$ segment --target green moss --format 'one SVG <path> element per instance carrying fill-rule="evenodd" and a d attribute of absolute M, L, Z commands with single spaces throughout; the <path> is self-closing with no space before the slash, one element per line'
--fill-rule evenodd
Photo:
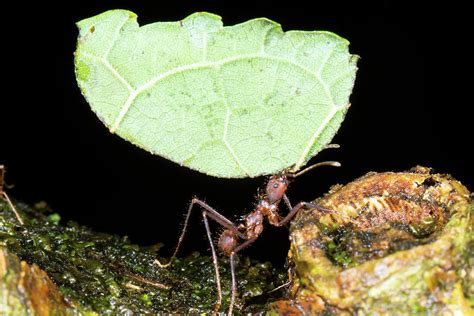
<path fill-rule="evenodd" d="M 53 222 L 51 223 L 57 224 L 59 223 L 61 218 L 59 214 L 57 213 L 53 213 L 48 216 L 48 221 Z"/>
<path fill-rule="evenodd" d="M 44 214 L 44 207 L 40 210 L 18 203 L 17 208 L 25 222 L 25 226 L 20 226 L 6 204 L 0 198 L 0 243 L 6 245 L 8 249 L 30 264 L 35 263 L 44 270 L 59 288 L 67 301 L 72 302 L 82 311 L 92 311 L 102 314 L 113 314 L 129 310 L 134 312 L 147 313 L 177 312 L 182 313 L 194 312 L 199 313 L 212 313 L 217 297 L 214 270 L 210 257 L 195 253 L 185 258 L 179 258 L 168 268 L 160 268 L 155 262 L 156 258 L 166 262 L 168 259 L 159 258 L 154 247 L 142 247 L 131 243 L 127 237 L 95 232 L 74 222 L 61 226 L 59 214 Z M 268 292 L 285 282 L 285 273 L 275 270 L 269 263 L 261 263 L 245 258 L 240 258 L 236 271 L 239 284 L 236 308 L 242 312 L 262 312 L 268 300 L 282 295 L 280 291 Z M 228 259 L 220 259 L 223 294 L 223 311 L 228 307 L 230 288 L 230 273 Z"/>

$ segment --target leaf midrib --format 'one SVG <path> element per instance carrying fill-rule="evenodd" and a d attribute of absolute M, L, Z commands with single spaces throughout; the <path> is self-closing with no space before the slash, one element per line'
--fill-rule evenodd
<path fill-rule="evenodd" d="M 285 63 L 295 66 L 314 77 L 322 86 L 326 96 L 330 102 L 330 104 L 333 108 L 337 107 L 329 90 L 328 86 L 321 78 L 319 73 L 324 67 L 329 58 L 325 59 L 317 73 L 293 61 L 279 57 L 269 55 L 265 55 L 261 53 L 255 54 L 248 54 L 222 59 L 218 61 L 207 62 L 199 62 L 173 68 L 156 76 L 137 88 L 133 88 L 132 86 L 107 59 L 84 52 L 83 51 L 82 56 L 97 60 L 103 64 L 127 89 L 130 93 L 129 97 L 122 107 L 114 123 L 110 128 L 111 133 L 115 133 L 136 97 L 143 92 L 151 88 L 161 80 L 173 75 L 186 71 L 207 68 L 215 68 L 220 67 L 225 64 L 241 60 L 258 58 Z"/>

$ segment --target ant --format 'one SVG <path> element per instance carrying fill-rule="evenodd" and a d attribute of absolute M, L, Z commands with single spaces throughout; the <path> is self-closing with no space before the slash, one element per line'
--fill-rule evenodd
<path fill-rule="evenodd" d="M 273 175 L 268 179 L 264 193 L 259 195 L 256 205 L 253 211 L 244 216 L 241 223 L 236 224 L 222 215 L 215 209 L 202 200 L 196 197 L 192 199 L 184 222 L 184 226 L 174 251 L 168 263 L 162 265 L 158 260 L 154 261 L 161 267 L 168 267 L 177 254 L 185 235 L 192 210 L 196 204 L 201 207 L 204 224 L 211 249 L 213 263 L 215 271 L 218 299 L 214 309 L 214 314 L 217 314 L 222 304 L 222 291 L 220 281 L 219 269 L 216 252 L 210 230 L 208 218 L 212 219 L 225 228 L 219 238 L 217 244 L 218 248 L 222 253 L 230 258 L 231 278 L 231 294 L 228 314 L 232 315 L 237 289 L 236 283 L 234 258 L 237 253 L 255 242 L 263 230 L 265 217 L 272 226 L 280 227 L 286 224 L 303 208 L 311 208 L 316 209 L 322 212 L 334 212 L 311 202 L 300 202 L 294 206 L 292 206 L 286 194 L 289 183 L 289 178 L 295 178 L 311 170 L 320 166 L 330 166 L 339 167 L 341 163 L 334 161 L 327 161 L 312 165 L 303 170 L 296 173 L 286 170 Z M 285 217 L 281 218 L 278 211 L 282 199 L 290 212 Z M 339 146 L 335 144 L 331 144 L 325 148 L 338 148 Z"/>
<path fill-rule="evenodd" d="M 3 197 L 7 202 L 17 218 L 17 219 L 21 225 L 24 225 L 24 223 L 22 219 L 14 206 L 6 192 L 4 190 L 4 185 L 5 187 L 4 181 L 5 169 L 4 165 L 0 165 L 0 196 L 4 196 Z"/>

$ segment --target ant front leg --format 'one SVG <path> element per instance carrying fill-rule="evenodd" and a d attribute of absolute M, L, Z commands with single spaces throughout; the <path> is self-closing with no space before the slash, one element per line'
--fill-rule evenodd
<path fill-rule="evenodd" d="M 351 218 L 341 213 L 339 213 L 333 210 L 326 208 L 314 203 L 310 202 L 300 202 L 292 208 L 285 218 L 284 218 L 279 222 L 272 225 L 279 227 L 284 225 L 290 221 L 296 214 L 300 209 L 305 208 L 312 208 L 322 212 L 323 213 L 337 213 L 338 215 L 346 220 L 351 223 L 355 223 L 355 221 Z M 285 194 L 284 199 L 286 196 L 285 202 L 288 201 L 287 204 L 288 206 L 289 202 L 289 201 Z"/>
<path fill-rule="evenodd" d="M 284 197 L 285 201 L 290 208 L 290 212 L 280 221 L 272 225 L 279 227 L 284 225 L 290 221 L 296 214 L 300 209 L 305 208 L 313 208 L 326 213 L 334 213 L 334 211 L 323 207 L 317 204 L 309 202 L 299 202 L 298 204 L 291 208 L 291 204 L 289 203 L 289 199 L 288 199 L 285 194 Z"/>

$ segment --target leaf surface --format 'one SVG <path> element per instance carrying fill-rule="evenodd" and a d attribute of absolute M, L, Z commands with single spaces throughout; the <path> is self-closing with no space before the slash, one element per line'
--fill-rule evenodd
<path fill-rule="evenodd" d="M 179 22 L 159 22 L 139 27 L 135 13 L 123 10 L 113 10 L 78 22 L 80 32 L 75 59 L 77 81 L 92 109 L 110 130 L 136 145 L 180 164 L 213 176 L 232 178 L 255 176 L 274 173 L 290 167 L 297 170 L 329 143 L 338 129 L 349 106 L 349 98 L 355 79 L 357 57 L 348 52 L 348 42 L 333 33 L 321 31 L 295 31 L 283 32 L 279 24 L 264 18 L 254 19 L 237 25 L 224 27 L 219 16 L 207 13 L 196 13 Z"/>

